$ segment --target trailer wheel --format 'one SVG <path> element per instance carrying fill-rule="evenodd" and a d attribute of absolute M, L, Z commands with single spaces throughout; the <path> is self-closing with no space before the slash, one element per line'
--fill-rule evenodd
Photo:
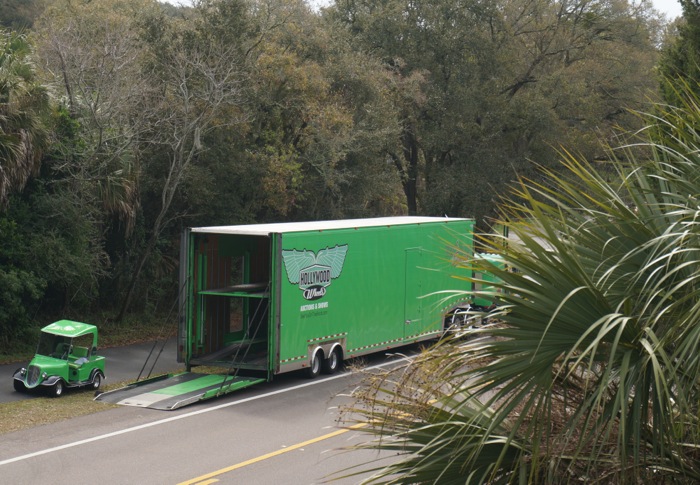
<path fill-rule="evenodd" d="M 306 370 L 307 377 L 311 379 L 315 378 L 320 374 L 322 365 L 320 356 L 323 353 L 319 351 L 313 355 L 310 365 Z"/>
<path fill-rule="evenodd" d="M 326 374 L 332 374 L 336 372 L 340 367 L 342 363 L 341 352 L 337 346 L 330 354 L 328 358 L 323 361 L 323 372 Z"/>

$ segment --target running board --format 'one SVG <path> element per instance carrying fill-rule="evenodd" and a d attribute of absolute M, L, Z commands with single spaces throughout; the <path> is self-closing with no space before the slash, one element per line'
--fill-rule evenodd
<path fill-rule="evenodd" d="M 184 372 L 179 374 L 162 376 L 133 383 L 125 387 L 99 394 L 94 400 L 115 404 L 148 408 L 162 410 L 173 410 L 193 403 L 222 395 L 266 381 L 266 379 L 260 378 Z"/>

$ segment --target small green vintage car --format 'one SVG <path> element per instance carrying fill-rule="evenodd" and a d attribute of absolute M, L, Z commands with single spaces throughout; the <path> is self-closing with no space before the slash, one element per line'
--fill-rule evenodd
<path fill-rule="evenodd" d="M 44 327 L 41 331 L 38 347 L 35 355 L 27 367 L 16 370 L 13 377 L 14 390 L 23 391 L 39 388 L 48 390 L 53 397 L 60 397 L 67 387 L 89 387 L 98 390 L 104 377 L 105 357 L 96 355 L 98 338 L 97 326 L 66 320 L 61 320 Z"/>

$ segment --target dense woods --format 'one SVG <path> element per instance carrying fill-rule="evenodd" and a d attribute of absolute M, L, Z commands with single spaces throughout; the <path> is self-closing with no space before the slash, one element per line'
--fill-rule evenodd
<path fill-rule="evenodd" d="M 669 26 L 647 3 L 618 0 L 558 2 L 535 0 L 340 0 L 318 11 L 300 0 L 208 0 L 181 7 L 149 0 L 46 1 L 0 3 L 0 17 L 5 27 L 0 36 L 0 348 L 59 315 L 97 323 L 138 315 L 145 318 L 168 314 L 176 297 L 179 233 L 187 226 L 417 214 L 475 217 L 485 229 L 501 193 L 520 176 L 538 179 L 537 166 L 556 170 L 561 148 L 577 154 L 602 171 L 608 159 L 605 143 L 643 126 L 635 111 L 648 111 L 655 100 L 673 100 L 681 83 L 695 83 L 698 16 L 696 3 L 685 2 L 685 19 Z"/>

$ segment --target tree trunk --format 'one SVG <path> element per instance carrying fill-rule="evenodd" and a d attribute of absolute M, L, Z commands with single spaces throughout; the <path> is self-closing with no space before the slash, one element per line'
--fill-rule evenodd
<path fill-rule="evenodd" d="M 126 295 L 119 313 L 115 320 L 118 323 L 122 322 L 126 313 L 130 307 L 135 289 L 138 282 L 138 280 L 147 260 L 156 244 L 158 234 L 154 233 L 149 240 L 139 260 L 135 270 L 133 273 Z"/>
<path fill-rule="evenodd" d="M 170 171 L 164 183 L 161 196 L 162 206 L 160 211 L 154 222 L 152 232 L 147 244 L 138 262 L 130 282 L 125 299 L 116 320 L 118 322 L 122 321 L 131 304 L 133 296 L 138 280 L 148 258 L 154 249 L 163 229 L 167 224 L 165 217 L 168 211 L 183 175 L 185 169 L 193 158 L 196 148 L 193 146 L 190 150 L 185 150 L 181 144 L 179 149 L 176 151 L 172 161 Z"/>
<path fill-rule="evenodd" d="M 418 144 L 412 132 L 408 130 L 404 130 L 402 137 L 404 158 L 406 162 L 406 175 L 403 179 L 403 187 L 406 199 L 409 215 L 417 215 L 418 211 L 417 206 L 417 191 L 419 167 L 419 149 Z"/>

